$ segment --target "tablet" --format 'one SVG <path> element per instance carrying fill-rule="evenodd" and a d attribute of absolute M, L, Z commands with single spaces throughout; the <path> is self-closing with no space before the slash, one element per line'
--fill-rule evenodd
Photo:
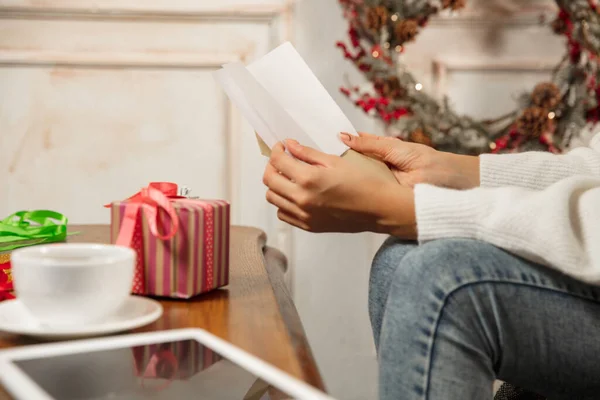
<path fill-rule="evenodd" d="M 34 345 L 0 351 L 0 381 L 16 399 L 37 400 L 131 400 L 144 399 L 265 400 L 298 399 L 332 400 L 329 396 L 261 360 L 205 331 L 198 329 L 186 329 L 117 336 L 68 342 Z"/>

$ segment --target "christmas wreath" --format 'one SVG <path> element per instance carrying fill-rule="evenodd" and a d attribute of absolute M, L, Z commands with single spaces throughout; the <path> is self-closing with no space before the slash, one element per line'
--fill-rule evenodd
<path fill-rule="evenodd" d="M 366 91 L 357 87 L 342 87 L 341 91 L 367 113 L 379 119 L 402 139 L 426 144 L 444 151 L 473 154 L 514 151 L 542 150 L 558 153 L 567 148 L 573 139 L 581 134 L 587 126 L 597 123 L 600 119 L 599 55 L 600 51 L 600 9 L 595 0 L 555 0 L 559 8 L 558 16 L 550 24 L 555 34 L 565 35 L 567 51 L 564 57 L 554 70 L 551 81 L 539 83 L 532 92 L 521 95 L 513 112 L 492 120 L 480 120 L 456 114 L 447 98 L 440 100 L 424 92 L 423 87 L 403 65 L 401 56 L 407 43 L 413 41 L 433 16 L 444 10 L 455 11 L 464 7 L 467 0 L 339 0 L 349 23 L 349 44 L 342 42 L 336 43 L 347 59 L 352 61 L 372 84 L 372 89 Z"/>

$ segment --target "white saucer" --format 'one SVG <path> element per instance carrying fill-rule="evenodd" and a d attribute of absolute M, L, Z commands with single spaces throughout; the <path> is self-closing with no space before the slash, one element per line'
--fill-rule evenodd
<path fill-rule="evenodd" d="M 163 314 L 163 308 L 158 302 L 144 297 L 130 296 L 119 312 L 104 321 L 92 324 L 67 326 L 52 326 L 41 324 L 34 319 L 18 299 L 0 302 L 0 331 L 15 334 L 30 336 L 42 339 L 51 340 L 97 336 L 120 332 L 140 327 L 156 321 Z"/>

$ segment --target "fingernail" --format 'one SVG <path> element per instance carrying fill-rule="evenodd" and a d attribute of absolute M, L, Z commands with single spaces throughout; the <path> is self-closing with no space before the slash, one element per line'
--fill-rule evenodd
<path fill-rule="evenodd" d="M 290 145 L 295 146 L 299 145 L 299 142 L 293 139 L 288 139 L 285 141 L 287 145 Z"/>
<path fill-rule="evenodd" d="M 344 142 L 350 142 L 351 140 L 351 136 L 347 133 L 340 133 L 340 139 Z"/>

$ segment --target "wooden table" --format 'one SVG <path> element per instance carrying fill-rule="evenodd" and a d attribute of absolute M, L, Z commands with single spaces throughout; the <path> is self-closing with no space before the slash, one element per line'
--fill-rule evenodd
<path fill-rule="evenodd" d="M 258 229 L 232 226 L 230 257 L 230 284 L 225 288 L 201 295 L 194 299 L 185 301 L 171 300 L 160 300 L 165 310 L 163 315 L 157 322 L 132 332 L 142 332 L 193 327 L 202 328 L 241 348 L 292 375 L 319 389 L 324 390 L 324 385 L 314 360 L 296 309 L 283 280 L 283 272 L 286 262 L 285 257 L 277 251 L 265 246 L 266 236 Z M 100 225 L 81 226 L 72 226 L 70 230 L 82 232 L 69 238 L 70 242 L 109 243 L 109 227 Z M 0 334 L 0 349 L 37 343 L 34 339 Z M 0 399 L 10 398 L 0 387 Z"/>

